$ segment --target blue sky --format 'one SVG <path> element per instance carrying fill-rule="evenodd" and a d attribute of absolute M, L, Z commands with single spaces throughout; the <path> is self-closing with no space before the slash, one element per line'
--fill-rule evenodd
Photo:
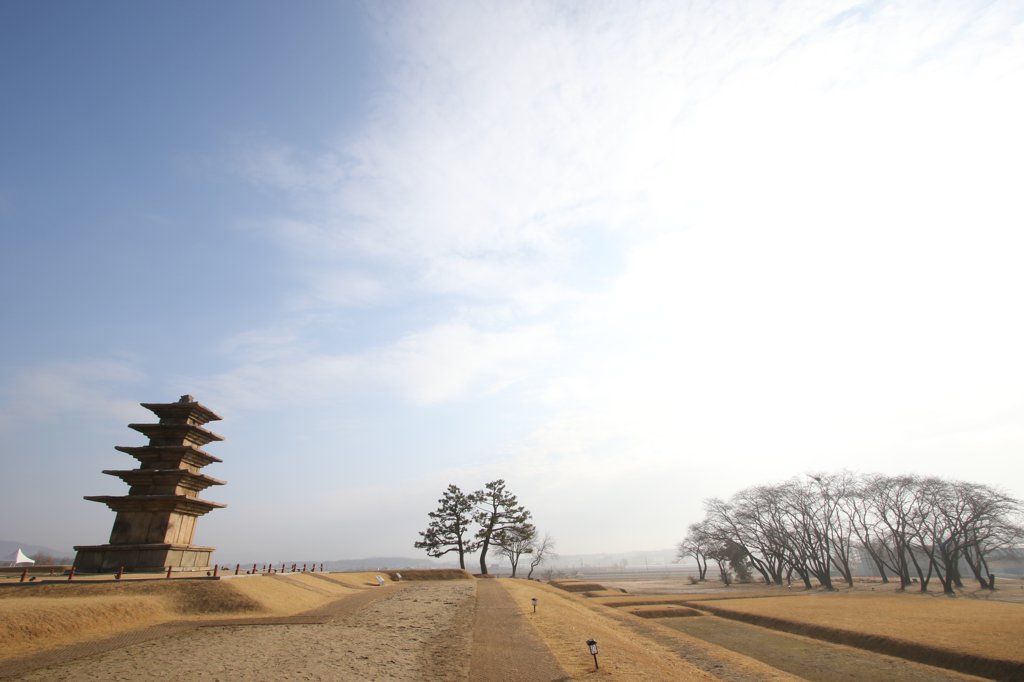
<path fill-rule="evenodd" d="M 1024 496 L 1024 315 L 1024 235 L 1020 207 L 1024 147 L 1024 9 L 1015 2 L 535 3 L 11 3 L 0 5 L 0 284 L 0 438 L 5 468 L 0 537 L 63 548 L 106 540 L 114 514 L 81 496 L 124 493 L 123 483 L 99 472 L 135 463 L 112 447 L 143 442 L 125 425 L 148 418 L 138 402 L 170 401 L 187 392 L 223 416 L 209 474 L 229 482 L 206 495 L 229 506 L 202 519 L 196 541 L 216 545 L 225 560 L 413 554 L 412 543 L 448 482 L 471 490 L 502 476 L 566 554 L 670 547 L 700 515 L 702 499 L 820 469 L 930 473 L 988 483 Z"/>

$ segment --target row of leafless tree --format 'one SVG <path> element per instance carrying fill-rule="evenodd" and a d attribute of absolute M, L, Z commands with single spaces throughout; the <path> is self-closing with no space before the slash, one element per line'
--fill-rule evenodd
<path fill-rule="evenodd" d="M 962 568 L 968 568 L 982 588 L 993 589 L 995 580 L 987 563 L 993 552 L 1019 545 L 1024 537 L 1020 501 L 987 485 L 918 476 L 858 475 L 846 472 L 834 474 L 815 474 L 773 485 L 764 485 L 743 489 L 728 500 L 707 499 L 705 519 L 690 526 L 685 540 L 679 544 L 679 557 L 696 559 L 702 581 L 712 561 L 727 584 L 734 575 L 741 580 L 757 574 L 768 584 L 781 584 L 797 579 L 810 589 L 814 581 L 830 590 L 836 578 L 853 585 L 853 566 L 863 560 L 871 563 L 884 582 L 898 579 L 903 590 L 916 581 L 924 592 L 934 576 L 947 594 L 963 586 Z"/>

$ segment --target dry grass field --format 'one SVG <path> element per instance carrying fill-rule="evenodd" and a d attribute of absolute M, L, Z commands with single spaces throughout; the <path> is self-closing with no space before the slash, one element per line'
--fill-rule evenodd
<path fill-rule="evenodd" d="M 710 646 L 697 639 L 665 629 L 657 630 L 657 625 L 639 621 L 631 627 L 616 613 L 599 607 L 582 595 L 572 594 L 541 583 L 509 580 L 502 583 L 516 598 L 522 613 L 527 617 L 572 679 L 589 679 L 599 672 L 599 676 L 619 680 L 793 680 L 797 678 L 747 657 L 721 648 Z M 595 638 L 604 654 L 599 654 L 600 670 L 595 671 L 584 642 Z M 538 600 L 538 611 L 533 614 L 531 600 L 535 596 Z M 686 659 L 679 654 L 684 651 L 688 653 Z"/>
<path fill-rule="evenodd" d="M 1024 662 L 1024 649 L 1018 645 L 1024 641 L 1024 609 L 1021 605 L 907 595 L 856 593 L 852 594 L 818 594 L 811 598 L 776 597 L 772 598 L 723 600 L 713 603 L 717 612 L 772 618 L 824 628 L 831 628 L 872 636 L 882 634 L 893 639 L 925 645 L 966 654 Z"/>
<path fill-rule="evenodd" d="M 0 599 L 0 659 L 15 657 L 68 643 L 109 636 L 129 629 L 138 628 L 169 620 L 172 615 L 162 599 L 153 596 L 130 596 Z"/>
<path fill-rule="evenodd" d="M 70 583 L 59 581 L 7 586 L 0 590 L 0 660 L 79 642 L 98 639 L 120 633 L 179 619 L 201 620 L 259 616 L 283 616 L 299 613 L 375 584 L 373 573 L 322 574 L 296 573 L 270 576 L 248 576 L 219 580 L 193 580 L 189 579 L 153 580 L 129 579 L 119 581 L 83 579 Z"/>
<path fill-rule="evenodd" d="M 1018 604 L 947 598 L 924 595 L 854 593 L 850 594 L 818 594 L 811 597 L 788 597 L 723 600 L 699 603 L 698 607 L 713 614 L 765 627 L 894 656 L 997 679 L 1024 680 L 1024 654 L 1018 644 L 1024 639 L 1024 607 Z"/>
<path fill-rule="evenodd" d="M 1024 679 L 1024 655 L 1017 644 L 1024 639 L 1024 603 L 1007 603 L 970 595 L 955 598 L 865 589 L 827 593 L 747 586 L 727 589 L 706 584 L 668 594 L 624 593 L 621 588 L 580 581 L 535 582 L 504 579 L 489 581 L 508 596 L 501 605 L 463 571 L 405 571 L 386 574 L 386 587 L 377 587 L 374 573 L 307 573 L 229 577 L 221 580 L 94 580 L 41 582 L 0 587 L 0 670 L 20 670 L 25 679 L 168 679 L 168 665 L 180 660 L 178 672 L 195 679 L 234 679 L 263 675 L 328 680 L 368 674 L 367 679 L 468 679 L 470 668 L 478 679 L 728 680 L 734 682 L 801 679 L 822 681 L 880 679 L 895 682 L 977 679 L 956 670 L 995 679 Z M 530 672 L 531 661 L 522 661 L 514 676 L 491 653 L 505 638 L 550 652 L 553 663 Z M 596 670 L 585 643 L 589 638 L 598 640 L 600 669 Z M 480 620 L 479 608 L 491 609 L 491 618 Z M 214 659 L 220 673 L 209 673 Z M 473 643 L 487 640 L 491 649 Z"/>
<path fill-rule="evenodd" d="M 658 619 L 674 628 L 725 644 L 764 659 L 766 650 L 753 641 L 758 632 L 774 631 L 872 652 L 998 679 L 1024 679 L 1024 654 L 1016 643 L 1024 639 L 1024 594 L 1019 580 L 1004 580 L 996 592 L 968 587 L 951 598 L 940 593 L 898 592 L 895 585 L 866 582 L 852 589 L 830 592 L 750 585 L 726 587 L 712 581 L 693 586 L 678 581 L 615 583 L 616 587 L 637 589 L 639 595 L 588 591 L 596 602 L 644 617 Z M 744 630 L 722 622 L 722 618 L 761 626 L 760 630 Z M 698 613 L 721 617 L 685 622 L 673 620 Z M 774 640 L 775 648 L 788 646 L 792 641 Z M 656 587 L 672 587 L 671 593 L 657 594 Z"/>

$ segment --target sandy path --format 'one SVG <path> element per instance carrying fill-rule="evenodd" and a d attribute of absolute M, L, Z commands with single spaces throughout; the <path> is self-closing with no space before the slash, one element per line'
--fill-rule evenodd
<path fill-rule="evenodd" d="M 525 619 L 511 596 L 497 579 L 477 580 L 477 609 L 473 631 L 474 637 L 469 679 L 475 682 L 548 682 L 570 679 L 533 628 Z"/>
<path fill-rule="evenodd" d="M 20 680 L 228 680 L 251 679 L 328 680 L 466 680 L 471 657 L 476 586 L 474 581 L 458 580 L 401 584 L 357 594 L 303 615 L 307 624 L 288 623 L 288 619 L 255 619 L 247 624 L 209 625 L 26 673 Z"/>

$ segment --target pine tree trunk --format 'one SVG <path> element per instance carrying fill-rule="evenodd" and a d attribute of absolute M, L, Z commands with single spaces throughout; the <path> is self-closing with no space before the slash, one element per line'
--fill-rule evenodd
<path fill-rule="evenodd" d="M 480 568 L 482 576 L 488 574 L 486 562 L 486 556 L 489 546 L 489 538 L 486 538 L 481 545 L 480 552 Z"/>

